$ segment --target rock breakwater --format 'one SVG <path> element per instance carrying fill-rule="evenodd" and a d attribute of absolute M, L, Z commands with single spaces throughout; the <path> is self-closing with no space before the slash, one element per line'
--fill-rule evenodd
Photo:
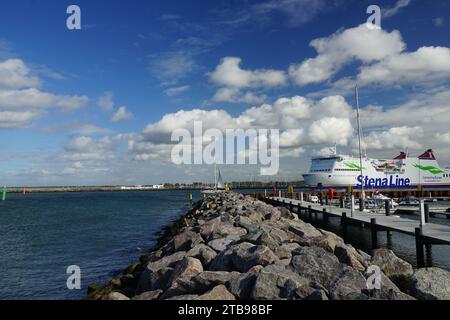
<path fill-rule="evenodd" d="M 298 219 L 297 215 L 282 207 L 275 207 L 231 191 L 209 195 L 195 205 L 193 209 L 165 232 L 154 249 L 140 258 L 140 262 L 130 266 L 118 277 L 105 286 L 89 286 L 88 299 L 129 300 L 153 300 L 157 299 L 180 300 L 228 300 L 251 299 L 263 300 L 286 299 L 322 300 L 374 299 L 407 300 L 418 298 L 425 299 L 449 299 L 450 289 L 444 286 L 449 284 L 450 273 L 434 268 L 415 273 L 410 264 L 398 258 L 389 250 L 379 249 L 370 255 L 354 248 L 337 235 L 317 228 Z M 377 266 L 379 284 L 378 289 L 370 285 L 374 280 L 373 266 Z"/>

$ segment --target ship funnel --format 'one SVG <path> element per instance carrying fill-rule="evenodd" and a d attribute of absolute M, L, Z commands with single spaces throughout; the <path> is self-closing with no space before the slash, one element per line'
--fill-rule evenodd
<path fill-rule="evenodd" d="M 436 159 L 433 153 L 432 149 L 428 149 L 430 150 L 425 151 L 423 154 L 418 157 L 419 159 L 424 160 L 436 160 Z"/>
<path fill-rule="evenodd" d="M 401 152 L 398 156 L 393 159 L 396 160 L 402 160 L 407 158 L 407 154 L 405 152 Z"/>

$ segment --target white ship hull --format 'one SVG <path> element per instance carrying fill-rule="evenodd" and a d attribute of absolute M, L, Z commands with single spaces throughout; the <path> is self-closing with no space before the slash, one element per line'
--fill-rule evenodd
<path fill-rule="evenodd" d="M 402 153 L 400 156 L 392 160 L 374 159 L 364 157 L 362 161 L 362 172 L 359 158 L 350 156 L 340 155 L 313 159 L 309 173 L 303 175 L 305 184 L 312 187 L 361 187 L 361 183 L 367 189 L 393 189 L 416 188 L 420 186 L 424 188 L 431 187 L 450 187 L 450 170 L 445 168 L 441 168 L 435 158 L 431 150 L 416 158 L 411 158 Z"/>

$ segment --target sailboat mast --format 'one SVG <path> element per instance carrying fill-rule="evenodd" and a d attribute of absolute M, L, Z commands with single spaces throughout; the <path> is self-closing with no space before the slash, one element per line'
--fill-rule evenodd
<path fill-rule="evenodd" d="M 363 173 L 362 146 L 362 133 L 360 119 L 359 100 L 358 91 L 358 87 L 356 84 L 355 89 L 356 109 L 357 113 L 357 117 L 358 135 L 359 148 L 360 168 L 360 172 L 362 177 L 363 177 Z M 360 201 L 364 200 L 364 185 L 361 181 L 361 188 Z"/>
<path fill-rule="evenodd" d="M 214 164 L 214 189 L 217 189 L 217 165 L 215 161 Z"/>

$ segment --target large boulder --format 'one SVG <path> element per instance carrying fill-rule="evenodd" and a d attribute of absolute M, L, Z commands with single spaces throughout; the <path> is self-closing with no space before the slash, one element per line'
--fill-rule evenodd
<path fill-rule="evenodd" d="M 350 267 L 344 266 L 338 278 L 330 285 L 329 290 L 332 300 L 349 300 L 356 296 L 363 294 L 363 290 L 367 289 L 366 281 L 365 277 L 361 273 Z"/>
<path fill-rule="evenodd" d="M 277 247 L 274 252 L 280 260 L 281 259 L 291 259 L 292 257 L 292 252 L 301 246 L 297 243 L 293 242 L 294 243 L 285 243 Z"/>
<path fill-rule="evenodd" d="M 217 254 L 215 251 L 208 246 L 202 243 L 197 245 L 186 253 L 186 256 L 188 256 L 199 259 L 203 265 L 203 266 L 207 267 L 212 261 L 216 256 Z"/>
<path fill-rule="evenodd" d="M 110 292 L 107 298 L 109 300 L 130 300 L 130 298 L 119 292 Z"/>
<path fill-rule="evenodd" d="M 235 300 L 235 298 L 233 294 L 229 292 L 225 286 L 223 285 L 219 285 L 204 294 L 199 296 L 196 300 Z"/>
<path fill-rule="evenodd" d="M 309 280 L 300 276 L 294 272 L 279 265 L 269 265 L 260 271 L 256 279 L 251 296 L 254 300 L 273 300 L 293 298 L 296 294 L 296 290 L 302 287 L 309 287 Z M 315 290 L 313 289 L 308 295 Z"/>
<path fill-rule="evenodd" d="M 304 222 L 300 220 L 290 220 L 283 218 L 279 220 L 282 221 L 287 225 L 287 230 L 291 235 L 292 239 L 297 240 L 301 240 L 306 238 L 310 238 L 317 237 L 321 236 L 322 234 L 320 231 L 310 224 Z"/>
<path fill-rule="evenodd" d="M 366 268 L 365 264 L 364 259 L 356 250 L 356 249 L 349 245 L 343 244 L 338 244 L 335 246 L 335 250 L 334 252 L 340 262 L 348 265 L 360 272 L 364 272 Z"/>
<path fill-rule="evenodd" d="M 233 276 L 229 282 L 227 283 L 227 287 L 230 292 L 235 296 L 240 299 L 244 299 L 245 300 L 249 299 L 255 283 L 257 277 L 259 273 L 263 268 L 263 267 L 259 265 L 251 268 L 248 272 L 243 274 L 239 273 Z"/>
<path fill-rule="evenodd" d="M 424 268 L 416 270 L 412 277 L 412 295 L 418 299 L 431 300 L 450 300 L 450 272 L 439 268 Z"/>
<path fill-rule="evenodd" d="M 201 263 L 198 259 L 190 257 L 186 257 L 177 264 L 168 282 L 170 286 L 164 293 L 161 297 L 164 299 L 174 296 L 189 293 L 193 290 L 194 285 L 191 279 L 203 271 L 203 267 Z"/>
<path fill-rule="evenodd" d="M 198 244 L 203 242 L 203 238 L 198 233 L 188 230 L 174 236 L 173 241 L 173 245 L 174 251 L 187 251 L 189 250 Z"/>
<path fill-rule="evenodd" d="M 222 222 L 220 217 L 217 217 L 206 222 L 202 225 L 201 226 L 199 231 L 201 236 L 206 240 L 210 239 L 211 235 L 217 228 Z"/>
<path fill-rule="evenodd" d="M 374 250 L 371 262 L 373 265 L 377 265 L 401 290 L 408 290 L 410 285 L 411 277 L 413 274 L 413 269 L 412 265 L 405 261 L 399 258 L 389 249 L 382 248 Z"/>
<path fill-rule="evenodd" d="M 277 256 L 267 247 L 262 245 L 254 246 L 255 245 L 249 246 L 243 243 L 235 247 L 231 256 L 231 260 L 238 271 L 245 273 L 251 268 L 256 265 L 266 266 L 271 264 L 278 260 Z"/>
<path fill-rule="evenodd" d="M 236 240 L 234 237 L 226 236 L 228 237 L 217 239 L 215 239 L 208 242 L 208 246 L 215 250 L 215 251 L 220 252 L 226 250 L 228 246 Z"/>
<path fill-rule="evenodd" d="M 185 257 L 186 253 L 187 252 L 179 251 L 171 255 L 163 257 L 161 259 L 148 263 L 146 267 L 142 273 L 139 279 L 136 292 L 140 293 L 146 291 L 150 291 L 158 289 L 163 289 L 164 291 L 167 287 L 167 284 L 172 273 L 174 266 Z"/>
<path fill-rule="evenodd" d="M 236 240 L 242 238 L 245 234 L 246 236 L 247 232 L 245 228 L 235 227 L 231 224 L 225 223 L 223 223 L 218 225 L 216 229 L 214 229 L 209 238 L 210 240 L 229 237 L 230 238 Z"/>
<path fill-rule="evenodd" d="M 293 251 L 293 257 L 291 261 L 291 268 L 301 276 L 321 284 L 327 288 L 339 277 L 342 269 L 341 264 L 336 256 L 319 247 L 301 247 Z"/>
<path fill-rule="evenodd" d="M 228 283 L 232 279 L 239 276 L 241 274 L 237 272 L 217 271 L 204 271 L 193 278 L 192 280 L 197 290 L 203 292 L 210 289 L 215 286 L 220 285 L 224 285 Z"/>

